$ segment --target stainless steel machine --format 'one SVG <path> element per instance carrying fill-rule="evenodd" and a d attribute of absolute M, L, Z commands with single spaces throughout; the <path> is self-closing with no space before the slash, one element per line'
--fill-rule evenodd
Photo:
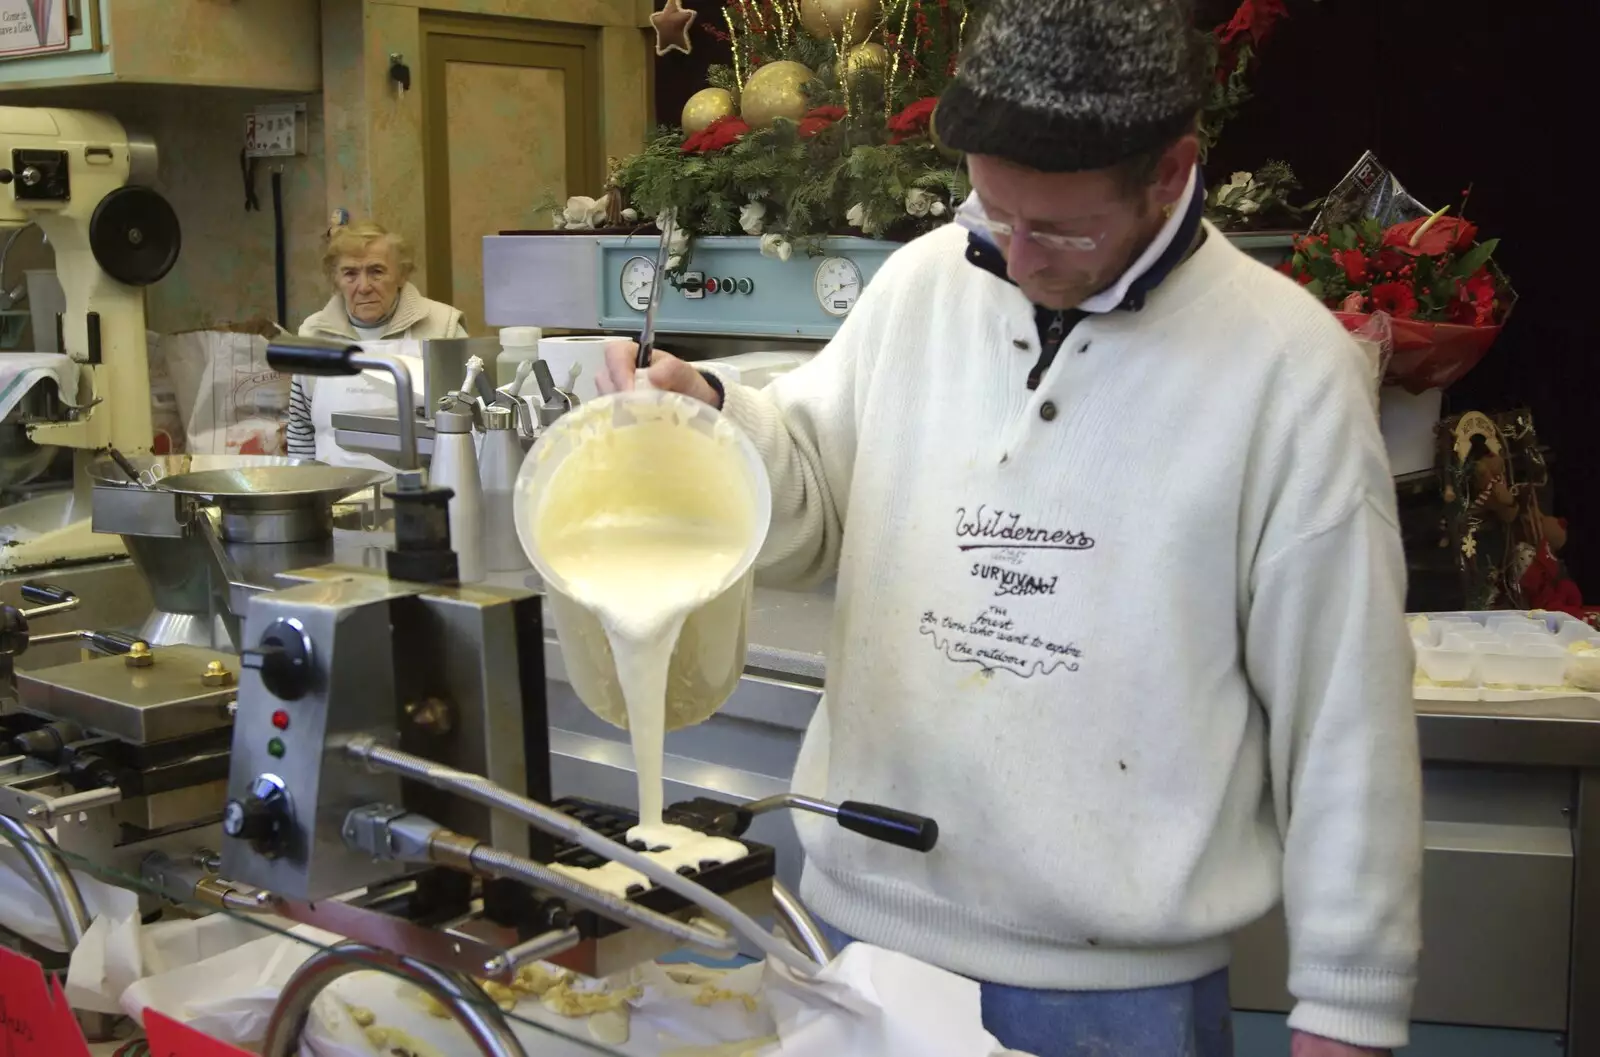
<path fill-rule="evenodd" d="M 395 530 L 380 567 L 327 564 L 315 537 L 323 516 L 285 505 L 348 491 L 359 481 L 327 482 L 329 467 L 282 465 L 159 477 L 128 459 L 123 482 L 102 484 L 107 527 L 218 555 L 206 582 L 221 615 L 238 619 L 238 652 L 86 634 L 110 656 L 16 674 L 17 708 L 1 717 L 0 822 L 53 898 L 69 937 L 84 914 L 67 867 L 129 883 L 187 906 L 279 915 L 349 938 L 306 962 L 288 987 L 268 1035 L 266 1053 L 291 1053 L 315 993 L 345 972 L 379 966 L 429 989 L 468 1026 L 485 1052 L 513 1057 L 523 1052 L 473 979 L 508 980 L 529 960 L 554 958 L 587 973 L 605 974 L 686 945 L 725 955 L 745 946 L 775 954 L 805 971 L 831 956 L 819 931 L 779 882 L 774 849 L 747 840 L 748 855 L 670 870 L 623 841 L 632 813 L 602 801 L 553 795 L 541 598 L 526 587 L 458 587 L 447 517 L 448 490 L 429 487 L 416 462 L 414 432 L 402 423 L 404 455 L 390 488 Z M 755 805 L 700 799 L 670 808 L 669 820 L 715 835 L 742 836 L 756 817 L 787 807 L 830 814 L 863 835 L 926 852 L 938 838 L 933 821 L 870 805 L 834 805 L 779 796 Z M 405 365 L 341 347 L 273 345 L 268 357 L 279 369 L 305 374 L 390 370 L 404 407 L 412 394 Z M 581 871 L 610 860 L 624 862 L 649 880 L 620 894 L 592 884 Z M 30 623 L 73 600 L 37 587 L 37 608 L 7 614 L 24 649 Z M 239 556 L 249 546 L 281 547 L 266 579 L 260 555 Z M 775 940 L 759 920 L 775 916 L 791 941 Z M 276 489 L 245 488 L 264 477 L 283 478 Z M 308 568 L 283 568 L 287 554 L 308 559 Z"/>

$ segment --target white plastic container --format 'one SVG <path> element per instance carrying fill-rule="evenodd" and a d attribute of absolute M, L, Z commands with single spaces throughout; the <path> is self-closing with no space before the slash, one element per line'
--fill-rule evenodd
<path fill-rule="evenodd" d="M 1453 649 L 1442 647 L 1418 647 L 1417 652 L 1417 668 L 1432 682 L 1443 685 L 1476 685 L 1475 667 L 1477 659 L 1476 653 L 1470 649 Z"/>
<path fill-rule="evenodd" d="M 1579 690 L 1590 692 L 1600 692 L 1600 652 L 1593 652 L 1584 654 L 1569 653 L 1567 662 L 1566 679 L 1567 683 Z M 1600 639 L 1596 639 L 1596 650 L 1600 651 Z"/>
<path fill-rule="evenodd" d="M 1413 395 L 1400 386 L 1386 386 L 1381 389 L 1379 405 L 1380 428 L 1388 454 L 1393 476 L 1433 469 L 1437 455 L 1435 432 L 1442 408 L 1442 390 L 1430 389 L 1419 395 Z"/>
<path fill-rule="evenodd" d="M 1478 651 L 1478 668 L 1481 681 L 1488 688 L 1512 687 L 1520 689 L 1543 689 L 1558 688 L 1564 685 L 1570 654 L 1555 644 L 1535 646 L 1513 646 L 1509 644 L 1482 645 Z"/>
<path fill-rule="evenodd" d="M 501 351 L 496 358 L 495 369 L 495 387 L 503 386 L 513 381 L 520 362 L 538 359 L 542 332 L 539 327 L 503 327 L 499 332 Z"/>
<path fill-rule="evenodd" d="M 543 582 L 570 684 L 589 709 L 617 727 L 628 728 L 627 713 L 607 635 L 595 616 L 574 600 L 562 579 L 543 558 L 537 534 L 543 500 L 565 484 L 557 476 L 574 453 L 600 436 L 610 444 L 625 444 L 620 435 L 636 424 L 668 421 L 731 444 L 731 456 L 709 461 L 690 493 L 674 492 L 672 516 L 681 518 L 684 504 L 709 516 L 729 502 L 745 505 L 744 520 L 750 526 L 747 547 L 719 594 L 685 619 L 669 667 L 666 704 L 666 727 L 669 731 L 701 722 L 720 708 L 736 687 L 744 669 L 754 561 L 766 536 L 771 514 L 770 486 L 762 461 L 749 439 L 709 406 L 672 392 L 643 390 L 604 397 L 562 417 L 546 431 L 524 461 L 517 480 L 514 508 L 517 536 Z"/>

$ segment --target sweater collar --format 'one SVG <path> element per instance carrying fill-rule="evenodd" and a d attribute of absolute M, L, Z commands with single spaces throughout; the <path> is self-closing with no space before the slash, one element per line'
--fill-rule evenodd
<path fill-rule="evenodd" d="M 1149 295 L 1192 253 L 1204 235 L 1202 224 L 1205 191 L 1203 175 L 1197 165 L 1190 176 L 1185 209 L 1175 212 L 1150 244 L 1116 282 L 1077 306 L 1078 311 L 1095 314 L 1117 311 L 1141 311 Z M 1013 285 L 1004 256 L 991 240 L 973 231 L 968 237 L 967 258 L 969 262 Z"/>
<path fill-rule="evenodd" d="M 428 312 L 428 303 L 414 284 L 406 282 L 388 319 L 377 325 L 382 327 L 382 340 L 403 336 L 412 327 L 423 320 Z M 322 311 L 307 323 L 327 336 L 355 341 L 362 340 L 348 314 L 342 295 L 335 293 Z"/>

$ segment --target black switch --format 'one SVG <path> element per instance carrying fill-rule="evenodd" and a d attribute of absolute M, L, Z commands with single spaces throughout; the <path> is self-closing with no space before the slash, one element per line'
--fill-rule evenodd
<path fill-rule="evenodd" d="M 241 666 L 257 671 L 265 688 L 279 699 L 290 701 L 300 699 L 310 688 L 313 675 L 311 642 L 297 623 L 282 618 L 269 625 L 262 635 L 259 645 L 241 652 Z"/>

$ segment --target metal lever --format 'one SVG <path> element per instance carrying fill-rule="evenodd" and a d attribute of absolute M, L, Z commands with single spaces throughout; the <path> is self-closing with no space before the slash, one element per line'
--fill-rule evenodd
<path fill-rule="evenodd" d="M 23 600 L 35 604 L 35 608 L 23 610 L 23 615 L 31 620 L 55 613 L 66 612 L 77 609 L 81 601 L 75 593 L 68 589 L 43 583 L 29 582 L 21 586 L 20 593 Z"/>
<path fill-rule="evenodd" d="M 852 801 L 836 804 L 790 793 L 759 800 L 745 806 L 742 810 L 756 816 L 784 808 L 807 811 L 835 819 L 843 828 L 880 841 L 923 853 L 931 852 L 937 844 L 939 833 L 938 823 L 933 819 L 878 805 Z"/>
<path fill-rule="evenodd" d="M 322 342 L 311 339 L 280 338 L 269 343 L 266 356 L 270 366 L 282 373 L 322 376 L 354 376 L 367 369 L 385 370 L 395 381 L 401 469 L 414 470 L 419 468 L 416 439 L 415 395 L 409 370 L 404 362 L 394 357 L 367 354 L 357 345 Z"/>

